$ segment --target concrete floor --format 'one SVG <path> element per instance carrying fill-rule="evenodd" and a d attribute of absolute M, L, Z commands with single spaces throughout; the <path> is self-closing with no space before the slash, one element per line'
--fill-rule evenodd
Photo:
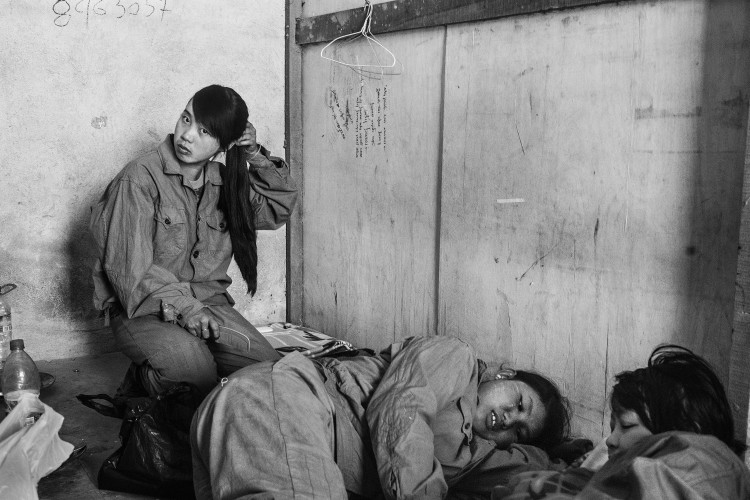
<path fill-rule="evenodd" d="M 95 394 L 102 393 L 113 395 L 124 375 L 130 361 L 120 353 L 51 361 L 37 361 L 38 370 L 54 375 L 55 381 L 53 385 L 42 390 L 41 399 L 66 418 L 59 434 L 62 439 L 75 445 L 86 444 L 86 449 L 81 456 L 66 463 L 59 469 L 41 480 L 37 487 L 40 500 L 138 499 L 153 498 L 98 489 L 96 480 L 99 468 L 105 459 L 119 447 L 119 431 L 121 420 L 104 416 L 80 403 L 76 398 L 76 394 Z"/>

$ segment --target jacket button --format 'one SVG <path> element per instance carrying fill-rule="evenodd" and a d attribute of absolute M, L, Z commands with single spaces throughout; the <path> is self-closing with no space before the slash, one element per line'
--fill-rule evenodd
<path fill-rule="evenodd" d="M 195 251 L 193 254 L 193 257 L 197 259 L 199 255 L 199 251 Z"/>
<path fill-rule="evenodd" d="M 171 222 L 170 218 L 166 218 L 165 220 L 165 224 L 170 225 L 171 223 Z"/>
<path fill-rule="evenodd" d="M 220 229 L 224 229 L 225 227 L 225 223 L 223 222 L 222 221 L 219 225 Z"/>
<path fill-rule="evenodd" d="M 468 430 L 470 427 L 470 423 L 466 423 L 464 426 L 464 428 Z"/>
<path fill-rule="evenodd" d="M 198 214 L 197 219 L 199 222 L 202 220 L 202 217 L 199 215 Z"/>

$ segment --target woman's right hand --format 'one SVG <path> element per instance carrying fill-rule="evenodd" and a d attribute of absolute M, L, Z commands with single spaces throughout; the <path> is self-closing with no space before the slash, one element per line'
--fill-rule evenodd
<path fill-rule="evenodd" d="M 204 307 L 186 319 L 184 328 L 190 333 L 198 338 L 209 339 L 211 338 L 218 339 L 220 335 L 219 329 L 220 323 L 217 317 L 208 309 Z"/>

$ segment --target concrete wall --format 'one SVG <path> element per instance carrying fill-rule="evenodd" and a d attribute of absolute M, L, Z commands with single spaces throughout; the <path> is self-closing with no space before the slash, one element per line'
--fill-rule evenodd
<path fill-rule="evenodd" d="M 14 338 L 25 338 L 28 350 L 35 359 L 52 359 L 112 351 L 114 347 L 108 330 L 91 306 L 91 246 L 87 229 L 89 208 L 108 183 L 129 159 L 152 148 L 174 129 L 174 125 L 187 100 L 201 87 L 215 82 L 234 87 L 247 101 L 260 140 L 276 155 L 284 157 L 284 3 L 273 0 L 257 0 L 252 3 L 210 0 L 175 2 L 167 0 L 140 0 L 122 10 L 114 0 L 93 2 L 51 1 L 1 1 L 3 27 L 0 33 L 0 145 L 0 283 L 17 283 L 18 289 L 5 296 L 13 306 Z M 259 292 L 253 300 L 244 295 L 241 277 L 233 266 L 231 291 L 244 315 L 255 324 L 285 319 L 285 230 L 259 233 Z"/>

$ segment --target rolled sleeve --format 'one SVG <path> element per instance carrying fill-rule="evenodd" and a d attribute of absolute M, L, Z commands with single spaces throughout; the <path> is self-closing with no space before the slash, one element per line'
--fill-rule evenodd
<path fill-rule="evenodd" d="M 246 153 L 245 158 L 250 179 L 250 200 L 256 215 L 256 228 L 262 230 L 268 229 L 273 230 L 280 228 L 288 221 L 296 204 L 298 192 L 296 185 L 290 174 L 290 168 L 282 158 L 272 156 L 266 148 L 260 145 L 260 150 L 256 153 Z"/>

